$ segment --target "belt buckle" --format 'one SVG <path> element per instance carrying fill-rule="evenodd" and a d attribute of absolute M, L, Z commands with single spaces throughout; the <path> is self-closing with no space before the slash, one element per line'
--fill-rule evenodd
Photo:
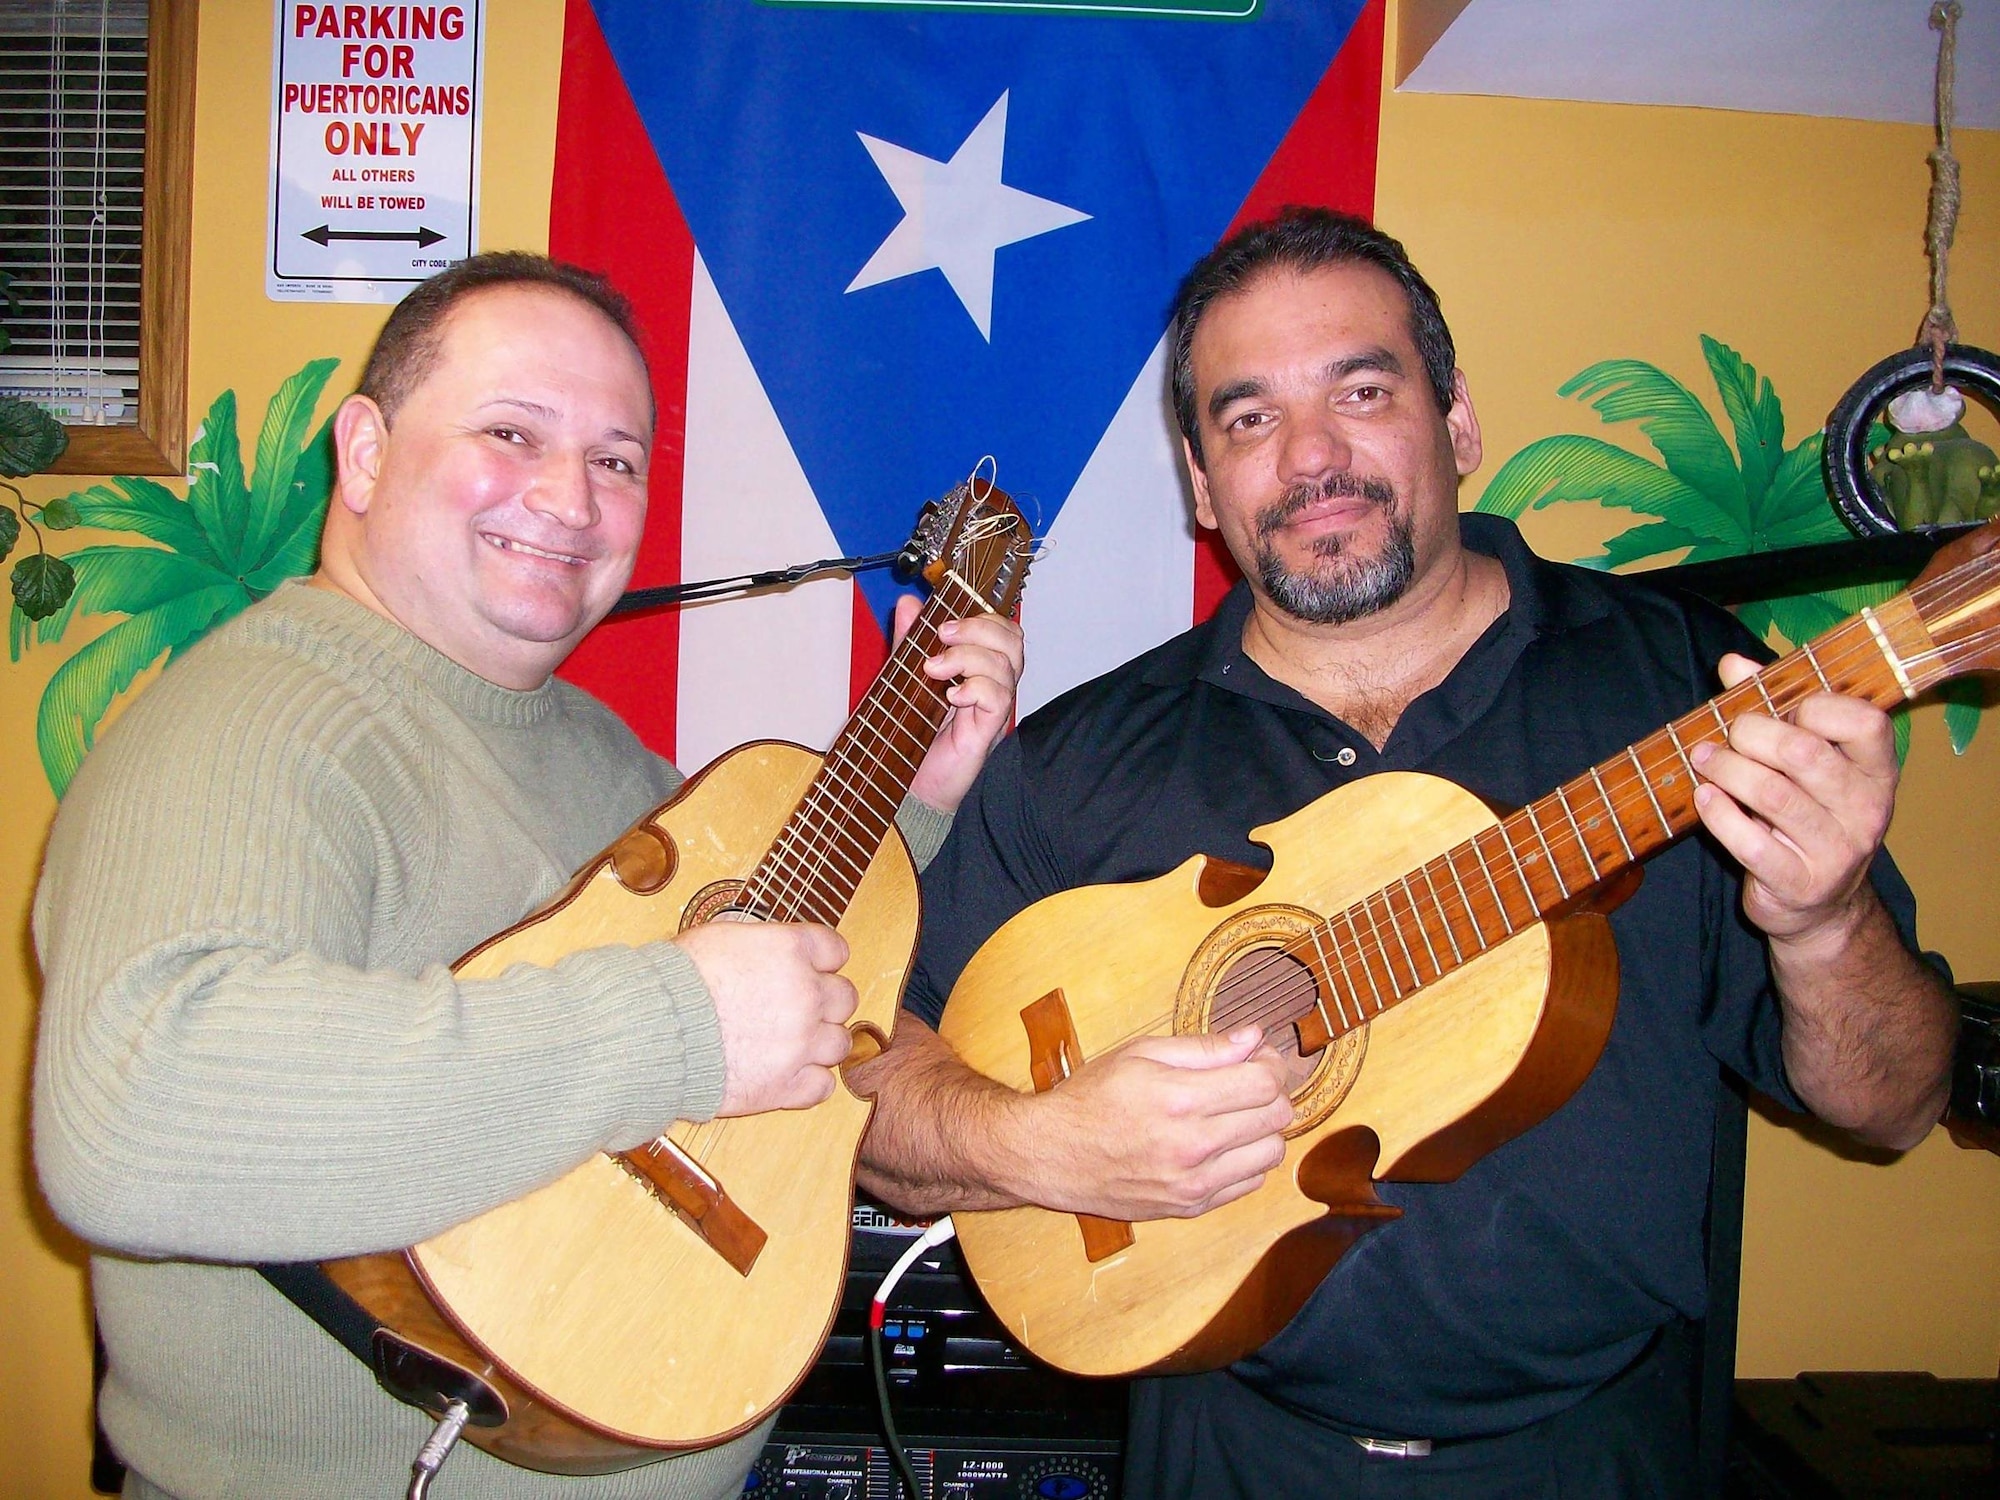
<path fill-rule="evenodd" d="M 1432 1439 L 1391 1439 L 1355 1435 L 1351 1439 L 1365 1451 L 1373 1455 L 1398 1459 L 1417 1459 L 1431 1456 L 1433 1449 Z"/>

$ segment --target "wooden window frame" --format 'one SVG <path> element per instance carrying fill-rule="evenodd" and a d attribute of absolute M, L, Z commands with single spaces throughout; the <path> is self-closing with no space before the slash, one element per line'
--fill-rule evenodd
<path fill-rule="evenodd" d="M 190 288 L 197 0 L 151 0 L 148 12 L 146 128 L 141 216 L 140 336 L 136 427 L 68 425 L 69 446 L 48 472 L 62 474 L 184 476 L 187 442 L 187 365 Z"/>

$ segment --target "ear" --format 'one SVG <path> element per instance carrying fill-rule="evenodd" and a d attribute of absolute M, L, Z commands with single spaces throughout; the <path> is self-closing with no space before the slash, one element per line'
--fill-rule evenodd
<path fill-rule="evenodd" d="M 1477 470 L 1483 458 L 1483 444 L 1478 420 L 1471 402 L 1468 385 L 1461 370 L 1454 370 L 1452 381 L 1453 403 L 1445 419 L 1450 436 L 1457 474 L 1462 478 Z"/>
<path fill-rule="evenodd" d="M 345 399 L 334 416 L 333 439 L 337 468 L 335 491 L 342 506 L 357 516 L 368 512 L 386 454 L 389 435 L 388 423 L 379 406 L 367 396 L 353 394 Z"/>
<path fill-rule="evenodd" d="M 1206 529 L 1215 530 L 1219 528 L 1210 497 L 1207 475 L 1188 440 L 1183 436 L 1182 445 L 1184 458 L 1194 497 L 1195 517 L 1199 525 Z"/>

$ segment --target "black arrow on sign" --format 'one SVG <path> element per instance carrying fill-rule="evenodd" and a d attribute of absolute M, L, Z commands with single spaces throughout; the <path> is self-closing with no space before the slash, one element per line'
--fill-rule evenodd
<path fill-rule="evenodd" d="M 410 232 L 358 231 L 334 231 L 329 226 L 323 225 L 315 229 L 304 232 L 301 236 L 324 247 L 334 240 L 359 241 L 394 241 L 413 242 L 419 248 L 426 248 L 448 238 L 444 234 L 422 227 Z"/>

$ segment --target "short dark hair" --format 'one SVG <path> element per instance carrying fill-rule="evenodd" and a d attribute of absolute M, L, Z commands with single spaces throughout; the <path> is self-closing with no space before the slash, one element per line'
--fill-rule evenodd
<path fill-rule="evenodd" d="M 1251 223 L 1227 237 L 1189 271 L 1179 287 L 1173 307 L 1172 394 L 1176 420 L 1198 464 L 1202 461 L 1191 354 L 1194 332 L 1212 301 L 1242 290 L 1260 274 L 1275 267 L 1303 273 L 1332 265 L 1360 263 L 1376 266 L 1391 276 L 1406 293 L 1413 339 L 1441 413 L 1451 410 L 1455 348 L 1434 291 L 1411 263 L 1401 243 L 1357 216 L 1321 207 L 1287 206 L 1275 218 Z"/>
<path fill-rule="evenodd" d="M 461 300 L 483 290 L 508 286 L 545 287 L 574 297 L 599 311 L 627 337 L 645 365 L 643 348 L 631 304 L 606 278 L 579 267 L 528 251 L 491 251 L 467 258 L 423 282 L 394 308 L 371 349 L 356 392 L 373 400 L 392 422 L 397 409 L 430 373 L 440 348 L 443 322 Z"/>

